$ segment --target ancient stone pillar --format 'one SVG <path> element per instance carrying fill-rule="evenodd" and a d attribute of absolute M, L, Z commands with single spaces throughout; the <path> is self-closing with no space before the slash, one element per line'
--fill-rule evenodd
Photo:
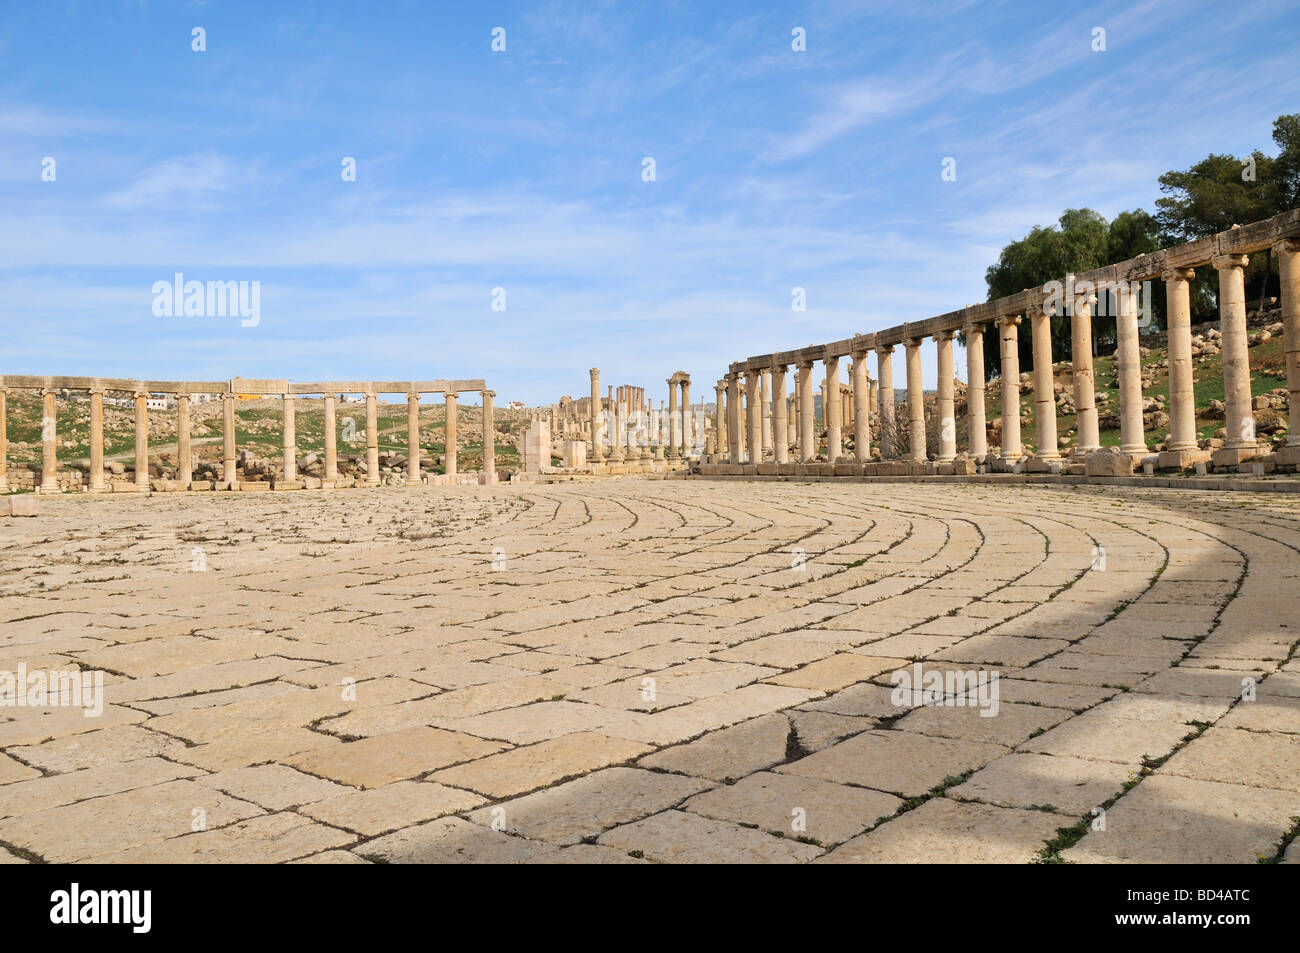
<path fill-rule="evenodd" d="M 236 395 L 232 393 L 226 393 L 222 395 L 223 411 L 223 482 L 229 486 L 236 484 L 237 479 L 236 468 L 236 436 L 235 409 Z"/>
<path fill-rule="evenodd" d="M 763 369 L 760 373 L 760 392 L 762 423 L 760 460 L 772 455 L 773 447 L 773 417 L 771 369 Z"/>
<path fill-rule="evenodd" d="M 842 406 L 838 362 L 838 356 L 824 359 L 826 378 L 823 402 L 824 421 L 827 432 L 827 461 L 834 464 L 843 453 L 842 424 Z"/>
<path fill-rule="evenodd" d="M 868 382 L 870 387 L 869 412 L 872 415 L 876 415 L 879 410 L 879 385 L 877 380 L 873 379 Z"/>
<path fill-rule="evenodd" d="M 695 438 L 694 429 L 694 422 L 691 411 L 690 390 L 690 379 L 681 379 L 681 402 L 682 424 L 681 430 L 682 440 L 682 455 L 684 456 L 690 453 L 694 447 Z"/>
<path fill-rule="evenodd" d="M 1094 293 L 1075 295 L 1071 317 L 1072 365 L 1073 392 L 1076 411 L 1076 443 L 1074 455 L 1081 456 L 1100 449 L 1098 414 L 1095 403 L 1095 388 L 1092 351 L 1092 309 L 1097 300 Z"/>
<path fill-rule="evenodd" d="M 676 459 L 680 458 L 681 434 L 681 415 L 678 405 L 678 392 L 677 381 L 673 378 L 669 378 L 667 382 L 669 389 L 668 393 L 669 405 L 668 411 L 669 415 L 669 450 L 668 454 L 670 459 Z"/>
<path fill-rule="evenodd" d="M 7 475 L 7 389 L 0 386 L 0 491 L 8 491 Z"/>
<path fill-rule="evenodd" d="M 985 399 L 986 395 L 986 386 L 984 362 L 984 337 L 985 329 L 983 324 L 974 323 L 965 326 L 967 369 L 967 400 L 969 453 L 973 458 L 982 459 L 988 454 Z"/>
<path fill-rule="evenodd" d="M 626 459 L 627 431 L 626 425 L 625 408 L 621 398 L 614 395 L 611 389 L 611 415 L 613 434 L 610 461 L 616 463 L 621 463 Z"/>
<path fill-rule="evenodd" d="M 867 462 L 870 458 L 870 383 L 867 366 L 867 351 L 861 350 L 853 353 L 851 369 L 855 458 L 858 462 Z"/>
<path fill-rule="evenodd" d="M 92 388 L 89 393 L 90 403 L 90 464 L 89 489 L 94 492 L 105 490 L 104 467 L 103 403 L 104 388 Z"/>
<path fill-rule="evenodd" d="M 481 393 L 482 407 L 483 459 L 481 480 L 484 485 L 496 484 L 497 478 L 495 467 L 495 443 L 494 402 L 495 392 L 485 389 Z"/>
<path fill-rule="evenodd" d="M 789 445 L 788 441 L 789 429 L 786 390 L 786 380 L 787 366 L 782 363 L 771 366 L 769 374 L 771 393 L 771 410 L 772 416 L 771 425 L 774 462 L 785 463 L 789 462 Z"/>
<path fill-rule="evenodd" d="M 1119 387 L 1121 438 L 1121 451 L 1132 454 L 1144 454 L 1147 449 L 1144 437 L 1139 332 L 1137 322 L 1137 300 L 1127 284 L 1122 283 L 1117 287 L 1116 302 L 1116 324 L 1117 346 L 1115 357 Z"/>
<path fill-rule="evenodd" d="M 893 346 L 884 346 L 876 349 L 878 373 L 878 412 L 881 429 L 881 453 L 882 459 L 896 458 L 901 450 L 896 444 L 895 416 L 895 396 L 893 378 Z"/>
<path fill-rule="evenodd" d="M 420 437 L 419 422 L 420 396 L 417 392 L 408 392 L 407 397 L 407 442 L 408 446 L 405 482 L 409 485 L 421 483 L 420 464 Z"/>
<path fill-rule="evenodd" d="M 592 445 L 590 455 L 590 461 L 594 463 L 602 463 L 604 455 L 601 422 L 600 373 L 598 368 L 591 368 L 589 372 L 590 376 L 590 425 Z"/>
<path fill-rule="evenodd" d="M 1003 316 L 998 318 L 996 324 L 999 332 L 1002 422 L 1001 459 L 1008 465 L 1019 459 L 1022 451 L 1020 420 L 1020 392 L 1019 388 L 1020 374 L 1018 360 L 1018 330 L 1021 320 L 1020 316 Z"/>
<path fill-rule="evenodd" d="M 812 381 L 813 361 L 809 360 L 798 365 L 798 374 L 797 393 L 799 408 L 799 462 L 808 463 L 815 459 L 817 448 L 817 441 L 815 433 L 815 410 Z"/>
<path fill-rule="evenodd" d="M 1192 268 L 1180 268 L 1162 274 L 1167 289 L 1167 337 L 1170 401 L 1170 434 L 1167 446 L 1170 451 L 1191 451 L 1197 449 L 1191 334 L 1190 281 L 1196 276 Z"/>
<path fill-rule="evenodd" d="M 57 492 L 59 488 L 57 474 L 57 436 L 56 391 L 51 388 L 46 388 L 41 391 L 43 402 L 41 427 L 42 443 L 42 475 L 39 491 L 46 493 Z"/>
<path fill-rule="evenodd" d="M 1219 273 L 1219 300 L 1226 434 L 1224 449 L 1214 455 L 1215 465 L 1239 463 L 1255 455 L 1257 448 L 1252 402 L 1244 280 L 1244 269 L 1249 260 L 1246 255 L 1221 255 L 1214 258 L 1211 263 Z"/>
<path fill-rule="evenodd" d="M 134 442 L 135 456 L 135 465 L 134 482 L 137 487 L 144 488 L 149 487 L 148 456 L 148 410 L 147 401 L 149 396 L 147 392 L 136 392 L 134 396 L 135 404 L 135 438 Z"/>
<path fill-rule="evenodd" d="M 365 393 L 366 403 L 366 447 L 367 457 L 366 484 L 371 486 L 380 485 L 378 442 L 377 393 L 369 391 Z"/>
<path fill-rule="evenodd" d="M 1284 460 L 1289 466 L 1300 462 L 1300 239 L 1290 239 L 1273 246 L 1273 252 L 1278 259 L 1281 290 L 1280 302 L 1284 327 L 1284 342 L 1287 377 L 1289 424 Z M 0 428 L 0 447 L 3 447 L 3 430 Z M 0 482 L 3 482 L 3 472 L 0 468 Z M 0 395 L 0 410 L 4 406 Z"/>
<path fill-rule="evenodd" d="M 745 373 L 746 401 L 746 418 L 745 439 L 748 450 L 746 462 L 752 464 L 762 462 L 762 408 L 760 396 L 760 372 L 749 368 Z"/>
<path fill-rule="evenodd" d="M 923 394 L 923 382 L 919 339 L 904 340 L 906 377 L 908 400 L 910 447 L 910 460 L 917 462 L 926 462 L 927 454 Z"/>
<path fill-rule="evenodd" d="M 338 480 L 337 465 L 336 395 L 332 393 L 323 395 L 324 411 L 324 480 L 331 482 Z"/>
<path fill-rule="evenodd" d="M 724 378 L 715 385 L 715 417 L 716 453 L 720 455 L 725 453 L 728 442 L 726 426 L 725 401 L 724 397 L 726 385 Z"/>
<path fill-rule="evenodd" d="M 726 411 L 728 443 L 728 462 L 734 465 L 741 463 L 740 450 L 740 438 L 741 424 L 738 405 L 739 389 L 737 374 L 729 373 L 725 379 L 726 383 Z"/>
<path fill-rule="evenodd" d="M 458 396 L 457 392 L 446 392 L 445 397 L 445 437 L 444 446 L 445 474 L 453 483 L 457 473 L 458 414 L 457 416 Z"/>
<path fill-rule="evenodd" d="M 956 428 L 954 394 L 953 331 L 944 331 L 935 335 L 938 375 L 936 408 L 939 420 L 939 444 L 936 458 L 936 462 L 950 462 L 956 456 Z"/>
<path fill-rule="evenodd" d="M 177 446 L 178 480 L 184 489 L 188 489 L 192 481 L 193 459 L 190 412 L 190 395 L 186 393 L 177 393 Z"/>
<path fill-rule="evenodd" d="M 1058 445 L 1051 337 L 1051 317 L 1038 308 L 1031 312 L 1031 328 L 1034 363 L 1035 416 L 1037 447 L 1036 458 L 1043 461 L 1058 460 L 1060 456 Z"/>
<path fill-rule="evenodd" d="M 294 395 L 290 393 L 285 393 L 282 400 L 283 426 L 282 445 L 284 478 L 286 482 L 297 479 L 295 404 Z"/>

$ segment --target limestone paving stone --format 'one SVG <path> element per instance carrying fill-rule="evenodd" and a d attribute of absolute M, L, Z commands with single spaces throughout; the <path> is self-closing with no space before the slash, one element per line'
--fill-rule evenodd
<path fill-rule="evenodd" d="M 820 848 L 696 814 L 671 809 L 634 823 L 620 826 L 598 838 L 597 844 L 631 852 L 635 850 L 654 862 L 710 864 L 737 863 L 792 863 L 805 862 L 821 855 Z"/>
<path fill-rule="evenodd" d="M 504 745 L 460 733 L 429 727 L 419 727 L 308 752 L 285 759 L 287 764 L 303 772 L 356 787 L 370 788 L 417 776 L 460 762 L 503 751 Z"/>

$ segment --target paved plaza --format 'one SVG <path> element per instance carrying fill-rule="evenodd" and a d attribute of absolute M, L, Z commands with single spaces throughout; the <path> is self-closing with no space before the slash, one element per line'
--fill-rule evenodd
<path fill-rule="evenodd" d="M 115 862 L 1193 862 L 1300 862 L 1300 659 L 1300 502 L 1285 494 L 985 485 L 737 482 L 626 479 L 552 485 L 382 488 L 331 493 L 92 495 L 42 497 L 38 518 L 4 522 L 0 545 L 0 670 L 103 672 L 103 712 L 90 718 L 81 707 L 0 707 L 0 861 Z M 897 673 L 943 683 L 935 704 L 898 704 Z M 952 689 L 981 680 L 979 699 Z"/>

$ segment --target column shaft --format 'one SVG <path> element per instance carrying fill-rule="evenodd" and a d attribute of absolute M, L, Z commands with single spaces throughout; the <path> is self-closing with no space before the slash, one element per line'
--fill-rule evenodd
<path fill-rule="evenodd" d="M 1274 246 L 1273 251 L 1278 258 L 1281 290 L 1280 299 L 1284 329 L 1284 342 L 1287 377 L 1289 420 L 1287 447 L 1300 447 L 1300 239 L 1291 239 Z M 0 448 L 3 447 L 3 423 L 0 421 Z M 4 399 L 0 395 L 0 409 Z M 0 482 L 4 480 L 0 469 Z M 0 459 L 0 468 L 4 465 Z"/>
<path fill-rule="evenodd" d="M 905 342 L 905 360 L 909 419 L 910 459 L 915 462 L 925 462 L 927 459 L 922 370 L 919 340 L 910 339 Z"/>
<path fill-rule="evenodd" d="M 937 385 L 937 411 L 939 419 L 939 444 L 936 460 L 940 462 L 951 462 L 956 454 L 956 430 L 954 390 L 953 332 L 943 332 L 935 336 L 937 359 L 938 380 Z"/>
<path fill-rule="evenodd" d="M 1136 314 L 1137 300 L 1127 285 L 1120 284 L 1117 295 L 1116 333 L 1117 337 L 1116 363 L 1119 386 L 1121 437 L 1121 451 L 1132 454 L 1146 453 L 1143 421 L 1139 334 Z"/>
<path fill-rule="evenodd" d="M 984 324 L 975 324 L 966 326 L 968 442 L 970 455 L 978 460 L 984 458 L 988 452 L 986 417 L 986 386 L 984 362 Z"/>
<path fill-rule="evenodd" d="M 233 486 L 237 483 L 236 462 L 236 438 L 235 409 L 236 395 L 228 393 L 222 396 L 223 408 L 223 481 L 227 486 Z"/>
<path fill-rule="evenodd" d="M 813 362 L 799 364 L 798 392 L 799 416 L 799 462 L 806 463 L 813 461 L 816 455 L 817 445 L 815 430 L 815 410 L 812 380 Z"/>
<path fill-rule="evenodd" d="M 405 482 L 409 485 L 421 483 L 419 424 L 420 394 L 413 392 L 407 394 L 407 442 L 408 446 L 406 474 Z"/>
<path fill-rule="evenodd" d="M 789 463 L 789 429 L 786 390 L 786 379 L 787 367 L 783 365 L 774 365 L 770 371 L 771 400 L 772 419 L 771 423 L 774 461 L 779 464 Z"/>
<path fill-rule="evenodd" d="M 101 491 L 105 488 L 104 471 L 103 399 L 104 390 L 93 388 L 90 392 L 90 465 L 89 486 L 92 491 Z"/>
<path fill-rule="evenodd" d="M 367 457 L 366 484 L 373 486 L 380 484 L 378 442 L 377 394 L 373 392 L 367 392 L 365 396 L 366 400 L 366 447 Z"/>
<path fill-rule="evenodd" d="M 842 405 L 838 364 L 838 357 L 824 359 L 826 378 L 823 406 L 824 420 L 827 433 L 827 461 L 834 464 L 843 453 L 842 420 Z"/>
<path fill-rule="evenodd" d="M 1031 314 L 1031 328 L 1034 362 L 1034 378 L 1036 437 L 1038 446 L 1036 457 L 1045 460 L 1059 459 L 1051 339 L 1051 317 L 1040 310 Z"/>
<path fill-rule="evenodd" d="M 591 447 L 590 460 L 595 464 L 603 461 L 603 443 L 601 429 L 600 373 L 598 368 L 591 368 L 589 372 L 590 376 L 590 405 L 589 410 L 591 437 Z"/>
<path fill-rule="evenodd" d="M 998 320 L 1000 352 L 1001 398 L 1002 416 L 1001 459 L 1008 464 L 1019 459 L 1023 451 L 1021 439 L 1020 412 L 1018 329 L 1021 319 L 1016 316 L 1005 316 Z"/>
<path fill-rule="evenodd" d="M 1094 294 L 1075 296 L 1071 321 L 1072 380 L 1076 415 L 1076 445 L 1074 453 L 1078 456 L 1100 449 L 1098 415 L 1095 403 L 1095 387 L 1092 352 L 1092 306 L 1097 300 Z"/>
<path fill-rule="evenodd" d="M 748 451 L 746 463 L 755 464 L 762 461 L 762 408 L 760 396 L 760 372 L 748 369 L 745 373 L 746 385 L 746 423 L 745 434 Z"/>
<path fill-rule="evenodd" d="M 42 475 L 40 487 L 41 492 L 57 492 L 59 488 L 57 474 L 57 434 L 56 395 L 54 390 L 46 389 L 41 391 L 43 400 L 42 423 Z"/>
<path fill-rule="evenodd" d="M 448 392 L 445 396 L 445 444 L 444 448 L 445 464 L 445 474 L 450 478 L 456 477 L 458 461 L 457 452 L 458 430 L 458 395 L 454 392 Z M 549 459 L 545 462 L 549 464 Z"/>
<path fill-rule="evenodd" d="M 870 458 L 870 384 L 867 366 L 867 352 L 860 351 L 852 354 L 852 389 L 855 459 L 859 462 L 867 462 Z"/>
<path fill-rule="evenodd" d="M 881 434 L 881 459 L 897 458 L 901 449 L 897 445 L 897 434 L 895 422 L 895 393 L 893 379 L 893 346 L 881 348 L 876 351 L 878 375 L 878 412 Z"/>
<path fill-rule="evenodd" d="M 1244 284 L 1244 268 L 1248 261 L 1245 255 L 1216 256 L 1212 263 L 1219 273 L 1219 301 L 1226 430 L 1225 450 L 1253 450 L 1256 446 L 1255 424 L 1253 416 Z"/>
<path fill-rule="evenodd" d="M 0 386 L 0 491 L 8 490 L 7 477 L 7 390 Z"/>
<path fill-rule="evenodd" d="M 145 488 L 149 486 L 148 455 L 148 393 L 138 392 L 135 395 L 135 465 L 134 482 L 137 487 Z"/>
<path fill-rule="evenodd" d="M 757 455 L 759 460 L 765 459 L 773 449 L 773 415 L 771 369 L 765 369 L 760 372 L 760 394 L 762 419 L 761 426 L 761 453 Z"/>
<path fill-rule="evenodd" d="M 495 456 L 494 391 L 483 391 L 481 395 L 482 401 L 483 459 L 482 470 L 482 482 L 489 485 L 496 483 Z"/>
<path fill-rule="evenodd" d="M 336 395 L 331 393 L 323 395 L 324 411 L 324 480 L 332 482 L 338 480 L 337 465 L 337 435 L 336 412 Z"/>
<path fill-rule="evenodd" d="M 728 462 L 733 465 L 741 463 L 740 450 L 740 436 L 741 424 L 738 405 L 739 389 L 737 375 L 729 373 L 726 379 L 726 398 L 728 449 Z"/>
<path fill-rule="evenodd" d="M 192 481 L 193 459 L 191 436 L 190 405 L 190 394 L 177 394 L 177 446 L 178 480 L 184 489 L 188 489 Z"/>
<path fill-rule="evenodd" d="M 285 482 L 297 480 L 295 400 L 293 394 L 284 394 L 282 400 L 283 427 L 282 440 L 282 451 L 284 476 Z"/>
<path fill-rule="evenodd" d="M 1169 371 L 1170 409 L 1170 434 L 1167 446 L 1170 451 L 1185 451 L 1197 449 L 1191 334 L 1190 282 L 1195 275 L 1194 269 L 1186 268 L 1167 272 L 1162 275 L 1167 291 L 1167 347 Z"/>

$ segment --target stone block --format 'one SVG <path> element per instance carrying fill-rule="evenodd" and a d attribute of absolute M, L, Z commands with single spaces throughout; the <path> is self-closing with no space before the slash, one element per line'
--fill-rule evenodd
<path fill-rule="evenodd" d="M 302 480 L 282 480 L 278 479 L 271 482 L 270 486 L 273 491 L 278 491 L 299 490 L 303 489 L 303 484 Z"/>
<path fill-rule="evenodd" d="M 1225 448 L 1214 451 L 1211 457 L 1212 465 L 1217 469 L 1236 470 L 1243 463 L 1262 455 L 1265 451 L 1259 447 L 1240 447 L 1238 448 Z"/>
<path fill-rule="evenodd" d="M 251 482 L 245 481 L 238 484 L 239 491 L 251 491 L 258 492 L 271 490 L 271 484 L 268 482 Z"/>
<path fill-rule="evenodd" d="M 1084 463 L 1084 473 L 1089 476 L 1111 477 L 1124 476 L 1132 476 L 1134 467 L 1133 458 L 1129 455 L 1112 448 L 1106 448 L 1086 455 Z"/>
<path fill-rule="evenodd" d="M 34 517 L 38 515 L 38 504 L 36 495 L 22 494 L 18 495 L 11 495 L 0 499 L 0 515 L 6 515 L 14 517 Z"/>
<path fill-rule="evenodd" d="M 1191 469 L 1197 463 L 1208 463 L 1211 458 L 1211 452 L 1203 450 L 1182 450 L 1178 451 L 1163 451 L 1156 455 L 1155 470 L 1182 470 Z"/>

